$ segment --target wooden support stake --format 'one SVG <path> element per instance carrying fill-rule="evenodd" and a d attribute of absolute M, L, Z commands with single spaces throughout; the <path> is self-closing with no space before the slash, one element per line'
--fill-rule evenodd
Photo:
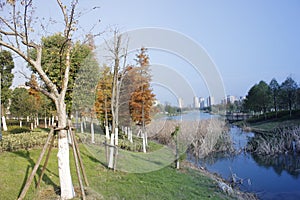
<path fill-rule="evenodd" d="M 77 154 L 74 139 L 75 141 L 74 134 L 73 136 L 72 132 L 70 132 L 72 142 L 70 143 L 72 143 L 72 147 L 74 159 L 75 161 L 76 171 L 80 187 L 82 195 L 82 199 L 85 200 L 86 198 L 83 185 L 81 178 L 78 160 L 78 156 Z"/>
<path fill-rule="evenodd" d="M 71 137 L 74 142 L 75 147 L 77 154 L 77 155 L 79 162 L 81 170 L 86 186 L 90 186 L 89 185 L 85 171 L 85 170 L 81 156 L 78 143 L 77 142 L 75 135 L 72 131 L 71 128 L 72 130 L 71 126 L 69 129 Z"/>
<path fill-rule="evenodd" d="M 54 129 L 51 129 L 50 133 L 49 134 L 45 144 L 39 157 L 38 160 L 35 165 L 32 172 L 27 181 L 18 199 L 18 200 L 22 200 L 25 196 L 31 184 L 39 166 L 44 155 L 49 144 L 50 140 L 52 137 Z"/>
<path fill-rule="evenodd" d="M 117 163 L 118 149 L 117 145 L 116 147 L 115 145 L 114 158 L 114 163 L 113 170 L 116 171 Z"/>
<path fill-rule="evenodd" d="M 105 147 L 106 163 L 107 162 L 108 164 L 109 160 L 109 155 L 107 141 L 109 139 L 106 139 L 104 143 L 103 143 Z"/>
<path fill-rule="evenodd" d="M 49 147 L 47 157 L 46 155 L 46 160 L 45 160 L 41 174 L 36 187 L 39 188 L 41 180 L 42 180 L 45 170 L 47 166 L 48 162 L 51 152 L 55 139 L 55 135 L 52 135 L 52 139 Z M 52 132 L 53 126 L 51 129 L 52 133 L 53 131 Z"/>

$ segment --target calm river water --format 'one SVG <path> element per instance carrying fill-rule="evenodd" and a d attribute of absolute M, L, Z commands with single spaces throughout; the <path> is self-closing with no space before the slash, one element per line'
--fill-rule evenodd
<path fill-rule="evenodd" d="M 243 180 L 243 184 L 239 187 L 243 190 L 257 193 L 260 199 L 265 200 L 300 200 L 300 155 L 290 155 L 288 154 L 276 156 L 264 156 L 260 157 L 247 153 L 243 152 L 235 156 L 231 157 L 220 155 L 208 158 L 204 160 L 200 160 L 198 164 L 199 166 L 206 167 L 210 172 L 214 172 L 221 175 L 223 178 L 228 179 L 234 174 Z M 235 149 L 242 149 L 247 143 L 249 137 L 253 137 L 255 133 L 243 132 L 239 127 L 232 126 L 230 129 L 230 133 L 234 142 Z M 185 115 L 184 119 L 205 119 L 213 117 L 206 113 L 193 112 Z"/>

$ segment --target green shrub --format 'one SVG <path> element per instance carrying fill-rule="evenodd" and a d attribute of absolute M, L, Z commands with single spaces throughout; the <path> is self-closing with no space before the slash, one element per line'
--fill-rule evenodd
<path fill-rule="evenodd" d="M 12 134 L 17 134 L 22 133 L 29 132 L 31 131 L 29 127 L 25 127 L 23 126 L 24 127 L 14 126 L 9 126 L 8 128 L 8 132 Z"/>
<path fill-rule="evenodd" d="M 128 140 L 124 138 L 125 139 L 119 139 L 119 147 L 122 149 L 135 152 L 142 152 L 143 150 L 143 146 L 142 139 L 138 138 L 133 138 L 133 143 L 132 143 Z"/>
<path fill-rule="evenodd" d="M 0 142 L 0 152 L 7 151 L 15 151 L 23 149 L 31 149 L 40 147 L 44 146 L 45 143 L 48 136 L 48 132 L 28 132 L 24 133 L 16 134 L 3 135 L 3 137 L 1 141 Z M 55 140 L 55 144 L 53 145 L 57 146 L 57 140 Z"/>

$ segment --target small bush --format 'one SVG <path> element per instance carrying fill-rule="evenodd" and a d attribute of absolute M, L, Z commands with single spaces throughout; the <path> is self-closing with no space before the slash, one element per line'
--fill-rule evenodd
<path fill-rule="evenodd" d="M 13 134 L 7 135 L 3 135 L 3 137 L 1 141 L 0 142 L 0 152 L 7 151 L 15 151 L 23 149 L 31 149 L 40 147 L 44 146 L 45 143 L 48 136 L 48 132 L 28 132 L 26 133 Z M 57 146 L 57 140 L 55 140 L 55 144 L 53 145 Z"/>
<path fill-rule="evenodd" d="M 25 127 L 13 126 L 9 126 L 8 128 L 8 132 L 12 134 L 17 134 L 22 133 L 29 132 L 31 131 L 29 127 Z"/>
<path fill-rule="evenodd" d="M 142 139 L 138 138 L 134 138 L 133 140 L 134 142 L 132 143 L 126 139 L 120 139 L 119 142 L 119 147 L 122 149 L 130 151 L 138 152 L 142 152 L 143 150 L 143 146 Z"/>

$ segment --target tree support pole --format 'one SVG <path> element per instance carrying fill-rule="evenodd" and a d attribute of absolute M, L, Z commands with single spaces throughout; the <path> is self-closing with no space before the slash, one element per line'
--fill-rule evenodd
<path fill-rule="evenodd" d="M 54 129 L 52 128 L 49 134 L 46 142 L 38 159 L 38 160 L 35 165 L 32 172 L 25 185 L 18 199 L 18 200 L 22 200 L 25 196 L 31 184 L 39 166 L 44 155 L 49 144 L 50 140 L 53 136 Z"/>
<path fill-rule="evenodd" d="M 38 160 L 35 165 L 32 172 L 25 185 L 19 197 L 18 196 L 18 200 L 23 200 L 31 184 L 41 162 L 45 154 L 48 147 L 49 145 L 49 147 L 47 155 L 42 171 L 41 175 L 37 184 L 37 189 L 39 186 L 43 176 L 46 169 L 51 152 L 54 143 L 55 137 L 55 131 L 64 130 L 68 130 L 70 134 L 72 142 L 71 141 L 72 146 L 75 163 L 77 176 L 79 181 L 80 186 L 82 195 L 82 199 L 85 200 L 86 198 L 82 181 L 79 166 L 80 166 L 85 182 L 86 185 L 89 186 L 85 172 L 85 171 L 82 160 L 80 154 L 79 147 L 74 134 L 72 131 L 70 125 L 69 127 L 63 128 L 57 128 L 51 127 L 51 129 L 45 144 L 39 157 Z"/>
<path fill-rule="evenodd" d="M 76 169 L 76 171 L 80 187 L 82 196 L 82 199 L 85 200 L 86 198 L 83 185 L 80 173 L 79 165 L 78 156 L 76 151 L 75 142 L 74 143 L 75 138 L 73 134 L 72 133 L 71 128 L 69 128 L 70 133 L 71 137 L 71 141 L 73 153 Z"/>
<path fill-rule="evenodd" d="M 40 178 L 39 178 L 36 188 L 39 188 L 41 180 L 42 180 L 43 176 L 47 166 L 48 162 L 51 152 L 54 142 L 55 138 L 55 134 L 56 135 L 54 131 L 54 136 L 53 134 L 52 139 L 49 147 L 47 156 L 46 157 L 45 163 L 44 163 Z M 53 131 L 52 132 L 53 126 L 51 129 L 52 133 Z"/>
<path fill-rule="evenodd" d="M 90 186 L 89 185 L 85 171 L 85 170 L 81 156 L 78 143 L 77 142 L 75 135 L 72 130 L 71 126 L 69 126 L 69 129 L 72 140 L 74 142 L 74 146 L 76 150 L 77 155 L 79 162 L 81 170 L 86 186 Z M 71 124 L 69 121 L 69 125 Z"/>

